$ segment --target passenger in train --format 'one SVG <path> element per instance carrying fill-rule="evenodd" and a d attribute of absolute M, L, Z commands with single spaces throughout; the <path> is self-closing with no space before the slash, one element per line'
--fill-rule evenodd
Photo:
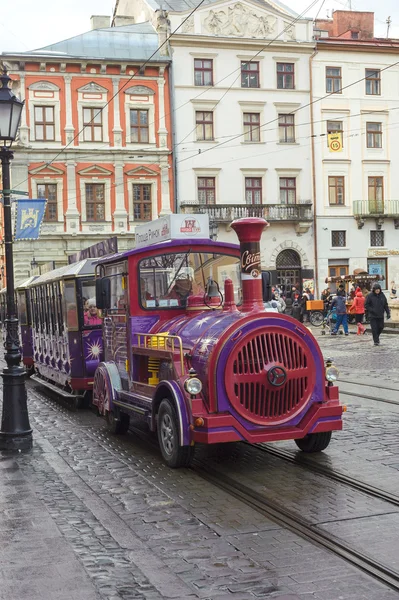
<path fill-rule="evenodd" d="M 87 325 L 98 325 L 102 323 L 102 320 L 98 314 L 98 310 L 96 306 L 95 301 L 94 299 L 90 299 L 86 302 L 88 302 L 88 310 L 84 315 L 84 324 Z"/>

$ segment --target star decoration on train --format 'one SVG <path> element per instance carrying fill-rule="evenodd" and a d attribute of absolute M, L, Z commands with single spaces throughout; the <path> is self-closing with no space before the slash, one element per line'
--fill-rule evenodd
<path fill-rule="evenodd" d="M 208 315 L 206 316 L 201 318 L 197 320 L 194 326 L 194 328 L 199 328 L 203 325 L 210 319 L 210 315 Z M 213 315 L 212 316 L 213 318 Z"/>
<path fill-rule="evenodd" d="M 98 340 L 97 340 L 91 344 L 88 344 L 88 358 L 91 359 L 95 359 L 93 360 L 99 359 L 99 357 L 102 351 L 102 346 L 100 341 Z"/>
<path fill-rule="evenodd" d="M 209 346 L 214 344 L 217 340 L 216 338 L 210 337 L 206 337 L 208 338 L 204 338 L 201 342 L 198 351 L 201 355 L 201 353 L 206 353 L 208 349 Z"/>

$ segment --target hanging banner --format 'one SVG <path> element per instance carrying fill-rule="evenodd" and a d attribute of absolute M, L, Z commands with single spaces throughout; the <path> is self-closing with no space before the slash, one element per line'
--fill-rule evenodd
<path fill-rule="evenodd" d="M 328 134 L 328 144 L 330 152 L 342 152 L 343 145 L 342 138 L 342 132 L 336 132 L 338 133 L 334 133 Z"/>
<path fill-rule="evenodd" d="M 34 240 L 39 238 L 41 226 L 45 212 L 46 204 L 46 199 L 19 199 L 16 204 L 16 211 L 15 240 Z"/>

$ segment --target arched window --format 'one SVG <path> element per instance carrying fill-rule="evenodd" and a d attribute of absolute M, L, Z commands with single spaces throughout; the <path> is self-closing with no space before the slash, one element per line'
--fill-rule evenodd
<path fill-rule="evenodd" d="M 294 286 L 299 290 L 301 289 L 301 259 L 299 253 L 292 249 L 286 249 L 279 253 L 276 260 L 277 280 L 278 285 L 282 288 L 283 291 L 287 291 Z"/>

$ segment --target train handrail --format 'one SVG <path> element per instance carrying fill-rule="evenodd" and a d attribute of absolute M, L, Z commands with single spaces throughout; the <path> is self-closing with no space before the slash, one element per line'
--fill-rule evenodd
<path fill-rule="evenodd" d="M 137 337 L 137 346 L 140 348 L 169 351 L 173 354 L 179 351 L 181 367 L 181 373 L 183 376 L 185 371 L 184 366 L 184 357 L 182 340 L 180 336 L 170 335 L 167 333 L 154 334 L 150 333 L 134 333 Z M 176 345 L 179 347 L 176 349 Z"/>

